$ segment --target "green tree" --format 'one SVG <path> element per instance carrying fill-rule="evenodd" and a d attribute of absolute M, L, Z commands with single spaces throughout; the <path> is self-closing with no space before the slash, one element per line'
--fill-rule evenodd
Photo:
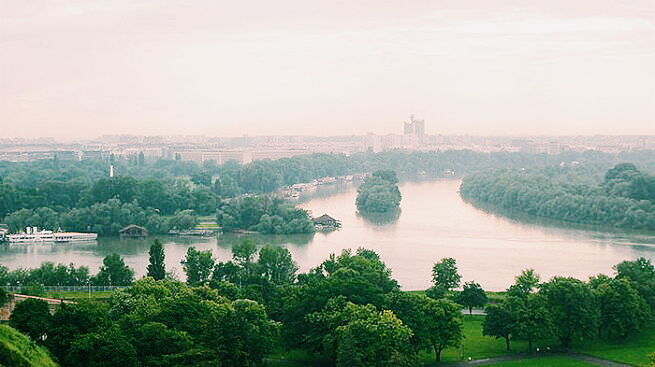
<path fill-rule="evenodd" d="M 73 341 L 70 349 L 65 359 L 65 365 L 73 367 L 97 367 L 114 366 L 139 367 L 136 350 L 117 325 L 110 327 L 110 328 L 82 335 Z"/>
<path fill-rule="evenodd" d="M 528 352 L 532 354 L 533 348 L 533 344 L 537 339 L 550 336 L 553 332 L 553 323 L 552 318 L 546 298 L 542 294 L 533 293 L 522 296 L 508 295 L 500 306 L 509 313 L 513 322 L 511 325 L 511 333 L 513 338 L 525 340 L 528 342 Z"/>
<path fill-rule="evenodd" d="M 547 337 L 552 334 L 552 318 L 548 307 L 546 298 L 541 294 L 535 293 L 538 289 L 540 278 L 538 274 L 532 269 L 522 270 L 520 275 L 515 278 L 515 283 L 508 288 L 507 292 L 507 296 L 499 306 L 498 314 L 491 316 L 497 318 L 490 327 L 489 331 L 499 335 L 509 333 L 511 338 L 516 339 L 522 339 L 528 341 L 528 352 L 532 353 L 534 341 L 540 338 Z M 498 324 L 499 319 L 507 319 L 512 320 L 510 324 L 504 326 Z M 509 340 L 506 338 L 506 344 L 509 345 Z"/>
<path fill-rule="evenodd" d="M 234 309 L 234 316 L 230 319 L 234 322 L 236 330 L 233 333 L 241 343 L 243 364 L 236 363 L 233 365 L 254 365 L 261 364 L 264 357 L 272 351 L 273 347 L 276 343 L 279 328 L 279 324 L 270 320 L 263 305 L 251 300 L 236 300 L 231 303 Z"/>
<path fill-rule="evenodd" d="M 160 280 L 164 279 L 166 275 L 164 259 L 165 259 L 165 255 L 162 243 L 159 239 L 155 239 L 149 250 L 149 264 L 147 268 L 147 275 L 151 277 L 156 280 Z"/>
<path fill-rule="evenodd" d="M 650 316 L 650 309 L 643 299 L 628 280 L 624 278 L 612 279 L 605 283 L 600 284 L 595 290 L 597 301 L 600 311 L 600 322 L 599 324 L 601 335 L 611 338 L 622 339 L 638 332 L 647 322 Z"/>
<path fill-rule="evenodd" d="M 108 316 L 108 308 L 106 304 L 102 303 L 81 302 L 70 304 L 63 303 L 53 316 L 51 325 L 47 332 L 48 336 L 45 343 L 49 350 L 57 357 L 59 361 L 64 361 L 73 341 L 77 339 L 82 335 L 90 333 L 101 329 L 105 329 L 112 324 Z"/>
<path fill-rule="evenodd" d="M 171 328 L 160 322 L 148 322 L 132 329 L 132 343 L 136 351 L 139 361 L 141 361 L 143 366 L 161 366 L 162 361 L 171 360 L 175 360 L 179 355 L 188 351 L 193 348 L 193 341 L 190 335 L 184 331 Z"/>
<path fill-rule="evenodd" d="M 50 326 L 51 318 L 48 303 L 42 300 L 29 298 L 17 304 L 11 314 L 9 322 L 11 326 L 28 335 L 33 341 L 41 341 L 46 334 Z"/>
<path fill-rule="evenodd" d="M 519 276 L 515 277 L 515 283 L 508 290 L 508 294 L 514 295 L 519 297 L 528 295 L 536 291 L 538 287 L 540 282 L 540 278 L 538 274 L 532 269 L 527 269 L 522 271 L 522 272 Z"/>
<path fill-rule="evenodd" d="M 460 285 L 461 276 L 458 272 L 455 259 L 451 258 L 444 258 L 433 266 L 432 273 L 432 278 L 433 286 L 425 292 L 426 294 L 432 298 L 438 299 L 445 297 L 447 291 L 456 288 Z"/>
<path fill-rule="evenodd" d="M 187 277 L 187 284 L 192 285 L 201 285 L 206 283 L 209 279 L 215 264 L 215 260 L 213 259 L 211 250 L 199 251 L 192 247 L 190 247 L 185 258 L 181 262 L 182 265 Z"/>
<path fill-rule="evenodd" d="M 463 291 L 456 296 L 455 301 L 456 302 L 468 308 L 470 314 L 472 314 L 472 307 L 483 307 L 487 302 L 487 296 L 485 292 L 478 283 L 472 282 L 466 282 L 463 287 Z"/>
<path fill-rule="evenodd" d="M 93 284 L 103 286 L 122 286 L 131 284 L 134 280 L 134 271 L 127 266 L 122 257 L 115 253 L 105 257 L 103 260 L 103 266 L 101 266 L 99 272 L 92 280 Z"/>
<path fill-rule="evenodd" d="M 413 332 L 411 340 L 416 350 L 428 348 L 434 349 L 436 361 L 440 360 L 441 353 L 445 348 L 459 345 L 463 337 L 462 328 L 462 317 L 459 307 L 451 301 L 440 299 L 436 300 L 422 295 L 416 295 L 403 292 L 393 291 L 386 296 L 385 306 L 394 312 Z"/>
<path fill-rule="evenodd" d="M 540 292 L 545 298 L 553 320 L 555 334 L 559 339 L 563 347 L 568 348 L 573 341 L 587 338 L 591 338 L 596 335 L 598 324 L 598 310 L 593 292 L 589 286 L 582 281 L 572 278 L 555 277 L 549 282 L 542 284 Z"/>
<path fill-rule="evenodd" d="M 634 261 L 624 261 L 618 264 L 613 268 L 617 271 L 616 279 L 628 279 L 639 293 L 650 306 L 651 308 L 651 312 L 655 313 L 655 268 L 650 260 L 641 257 Z"/>
<path fill-rule="evenodd" d="M 281 247 L 275 247 L 267 245 L 261 248 L 259 252 L 259 257 L 257 263 L 259 270 L 265 279 L 275 284 L 291 284 L 295 279 L 298 268 L 293 259 L 288 249 Z"/>
<path fill-rule="evenodd" d="M 482 328 L 483 335 L 496 337 L 497 338 L 504 338 L 506 345 L 506 350 L 510 351 L 510 342 L 513 332 L 514 320 L 511 313 L 504 306 L 492 304 L 485 307 L 486 315 L 483 321 Z"/>
<path fill-rule="evenodd" d="M 326 355 L 333 359 L 337 367 L 354 366 L 418 366 L 418 360 L 415 349 L 409 344 L 412 333 L 410 328 L 406 326 L 389 310 L 378 311 L 373 305 L 357 305 L 347 301 L 342 297 L 337 297 L 329 301 L 322 311 L 306 316 L 315 327 L 325 331 L 318 334 L 321 340 L 320 344 L 326 348 Z"/>
<path fill-rule="evenodd" d="M 195 228 L 199 224 L 198 217 L 194 214 L 193 210 L 182 210 L 178 212 L 170 219 L 168 224 L 170 228 L 181 231 L 188 230 Z"/>
<path fill-rule="evenodd" d="M 372 173 L 372 176 L 378 177 L 393 184 L 397 184 L 399 181 L 396 172 L 393 170 L 379 170 Z"/>
<path fill-rule="evenodd" d="M 231 301 L 223 297 L 216 291 L 205 286 L 191 288 L 182 283 L 169 280 L 155 281 L 149 277 L 136 282 L 131 287 L 114 292 L 110 301 L 110 314 L 117 319 L 129 339 L 133 340 L 137 349 L 146 348 L 136 351 L 142 364 L 148 365 L 251 366 L 260 366 L 265 355 L 269 353 L 275 342 L 279 326 L 269 318 L 263 306 L 253 301 L 247 300 Z M 189 337 L 192 343 L 191 347 L 187 349 Z M 162 363 L 156 365 L 155 360 Z"/>
<path fill-rule="evenodd" d="M 244 267 L 249 264 L 252 264 L 255 256 L 257 252 L 256 246 L 253 240 L 249 239 L 246 239 L 239 243 L 233 246 L 232 250 L 233 258 L 236 264 L 242 267 Z"/>
<path fill-rule="evenodd" d="M 391 276 L 391 270 L 383 263 L 375 252 L 360 248 L 355 254 L 350 250 L 343 250 L 339 256 L 332 254 L 319 266 L 304 274 L 299 274 L 297 286 L 284 289 L 281 293 L 276 314 L 284 326 L 283 335 L 288 345 L 312 351 L 322 351 L 323 347 L 321 342 L 323 331 L 310 324 L 306 318 L 300 316 L 322 311 L 330 299 L 341 296 L 347 301 L 358 304 L 371 304 L 381 308 L 387 293 L 399 290 L 398 284 Z"/>

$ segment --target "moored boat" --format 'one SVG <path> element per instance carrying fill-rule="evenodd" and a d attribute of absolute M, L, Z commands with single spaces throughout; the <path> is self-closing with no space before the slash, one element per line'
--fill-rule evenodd
<path fill-rule="evenodd" d="M 26 243 L 51 242 L 60 243 L 84 241 L 91 241 L 97 239 L 97 233 L 63 232 L 55 232 L 47 230 L 43 230 L 39 231 L 37 227 L 27 227 L 25 232 L 14 234 L 10 234 L 6 236 L 7 243 Z"/>

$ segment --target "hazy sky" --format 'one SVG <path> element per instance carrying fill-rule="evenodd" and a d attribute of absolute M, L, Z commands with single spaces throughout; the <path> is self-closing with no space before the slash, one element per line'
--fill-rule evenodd
<path fill-rule="evenodd" d="M 560 0 L 516 1 L 385 1 L 273 0 L 249 1 L 99 0 L 63 1 L 0 0 L 0 136 L 53 136 L 60 139 L 93 137 L 103 134 L 203 134 L 218 136 L 304 134 L 319 135 L 340 135 L 401 132 L 401 124 L 411 112 L 425 119 L 427 133 L 487 135 L 530 134 L 655 134 L 655 1 Z"/>

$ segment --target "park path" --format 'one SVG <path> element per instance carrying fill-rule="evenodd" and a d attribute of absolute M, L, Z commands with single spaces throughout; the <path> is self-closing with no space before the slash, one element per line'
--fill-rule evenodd
<path fill-rule="evenodd" d="M 480 366 L 493 365 L 502 362 L 526 360 L 534 358 L 550 356 L 561 356 L 568 357 L 584 361 L 598 366 L 609 367 L 634 367 L 634 365 L 626 364 L 604 359 L 599 358 L 585 354 L 569 352 L 552 352 L 554 353 L 541 354 L 532 356 L 526 355 L 516 355 L 482 359 L 445 364 L 438 365 L 432 364 L 425 366 L 444 366 L 453 367 Z"/>

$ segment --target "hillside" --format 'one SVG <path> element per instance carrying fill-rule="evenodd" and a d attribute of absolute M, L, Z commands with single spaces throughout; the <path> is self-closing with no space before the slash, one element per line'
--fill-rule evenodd
<path fill-rule="evenodd" d="M 7 367 L 56 367 L 57 365 L 51 358 L 45 349 L 33 342 L 26 336 L 20 333 L 16 330 L 6 325 L 0 325 L 0 366 Z"/>

